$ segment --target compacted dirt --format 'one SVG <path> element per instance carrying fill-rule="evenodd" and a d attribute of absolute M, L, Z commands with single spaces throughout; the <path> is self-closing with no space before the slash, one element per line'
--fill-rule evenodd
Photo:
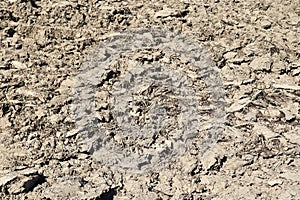
<path fill-rule="evenodd" d="M 49 0 L 2 0 L 0 4 L 0 189 L 0 199 L 271 199 L 300 199 L 300 38 L 300 0 L 283 1 L 279 0 L 219 0 L 121 1 L 71 0 L 67 1 Z M 121 33 L 142 29 L 186 35 L 202 47 L 214 63 L 217 83 L 223 100 L 224 110 L 218 117 L 224 119 L 221 123 L 211 123 L 213 130 L 218 129 L 218 135 L 213 135 L 211 146 L 203 155 L 200 140 L 207 136 L 203 135 L 194 136 L 188 150 L 170 160 L 162 160 L 158 166 L 126 170 L 122 162 L 118 168 L 110 161 L 113 152 L 99 151 L 99 146 L 82 145 L 82 139 L 90 135 L 104 134 L 106 130 L 115 130 L 114 120 L 118 120 L 109 107 L 108 98 L 115 98 L 119 110 L 132 102 L 111 92 L 112 86 L 128 69 L 133 61 L 142 62 L 144 67 L 150 64 L 166 63 L 185 72 L 196 91 L 205 91 L 211 82 L 202 83 L 199 74 L 188 71 L 190 64 L 178 55 L 168 55 L 164 50 L 152 49 L 136 50 L 109 66 L 111 71 L 98 79 L 94 89 L 98 118 L 96 125 L 101 131 L 94 133 L 90 130 L 80 131 L 80 120 L 76 120 L 72 108 L 76 102 L 76 88 L 80 84 L 82 68 L 100 62 L 99 44 L 109 44 L 110 39 Z M 180 112 L 179 103 L 171 98 L 168 90 L 159 84 L 150 86 L 134 96 L 142 102 L 131 109 L 136 109 L 134 119 L 138 125 L 147 123 L 146 111 L 151 102 L 160 103 L 167 109 L 168 123 L 178 129 L 178 123 L 171 118 Z M 122 149 L 128 151 L 146 151 L 151 148 L 156 150 L 163 144 L 167 145 L 172 131 L 167 130 L 144 140 L 142 136 L 133 136 L 133 140 L 124 137 L 116 131 L 110 136 L 123 145 Z M 200 105 L 214 101 L 205 92 L 197 97 Z M 171 70 L 165 72 L 169 78 L 179 75 Z M 125 129 L 132 131 L 125 122 Z"/>

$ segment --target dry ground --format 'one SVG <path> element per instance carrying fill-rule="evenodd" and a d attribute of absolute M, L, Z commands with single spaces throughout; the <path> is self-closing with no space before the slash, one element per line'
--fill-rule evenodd
<path fill-rule="evenodd" d="M 300 66 L 299 27 L 300 13 L 299 0 L 209 0 L 151 1 L 117 0 L 113 1 L 79 0 L 60 1 L 56 0 L 2 0 L 0 4 L 0 138 L 0 198 L 5 199 L 271 199 L 300 199 Z M 202 43 L 209 53 L 219 70 L 226 93 L 227 111 L 224 130 L 210 155 L 205 157 L 186 155 L 179 159 L 177 163 L 153 173 L 135 174 L 113 171 L 95 160 L 78 146 L 76 137 L 65 137 L 74 125 L 69 110 L 72 98 L 72 81 L 85 57 L 105 38 L 114 33 L 141 27 L 162 28 L 172 31 L 179 31 Z"/>

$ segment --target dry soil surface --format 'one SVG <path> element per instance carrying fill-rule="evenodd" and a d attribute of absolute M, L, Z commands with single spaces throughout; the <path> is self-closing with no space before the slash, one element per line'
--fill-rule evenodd
<path fill-rule="evenodd" d="M 7 199 L 206 199 L 300 199 L 300 49 L 299 44 L 300 26 L 300 0 L 189 0 L 151 1 L 117 0 L 113 1 L 81 0 L 60 1 L 56 0 L 1 0 L 0 5 L 0 144 L 0 199 Z M 100 43 L 118 33 L 133 30 L 138 28 L 157 29 L 178 32 L 187 36 L 201 44 L 215 64 L 225 91 L 226 111 L 224 126 L 215 144 L 206 155 L 200 156 L 196 146 L 174 160 L 165 163 L 158 169 L 137 173 L 112 169 L 107 163 L 99 161 L 79 143 L 81 132 L 71 132 L 77 126 L 69 109 L 74 101 L 74 82 L 80 68 L 89 54 L 98 48 Z M 171 59 L 149 50 L 129 56 L 150 62 L 165 60 L 171 65 L 186 66 L 176 59 Z M 99 115 L 98 123 L 109 124 L 112 118 L 105 104 Z M 97 85 L 100 93 L 103 85 L 109 85 L 109 80 L 105 80 Z M 139 140 L 133 143 L 127 142 L 130 148 L 143 144 Z M 125 67 L 131 59 L 126 59 L 118 64 Z M 170 110 L 176 113 L 176 109 L 169 101 Z M 139 124 L 142 118 L 137 118 Z"/>

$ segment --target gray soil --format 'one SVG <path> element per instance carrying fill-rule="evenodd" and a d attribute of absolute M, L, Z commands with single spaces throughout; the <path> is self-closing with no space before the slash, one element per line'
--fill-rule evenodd
<path fill-rule="evenodd" d="M 300 13 L 299 0 L 282 1 L 278 0 L 230 0 L 133 1 L 51 0 L 2 0 L 0 6 L 0 199 L 174 199 L 283 199 L 300 199 L 300 44 Z M 112 92 L 113 86 L 118 89 L 118 76 L 125 75 L 132 62 L 160 65 L 166 63 L 175 69 L 179 68 L 187 74 L 201 106 L 212 105 L 214 100 L 209 95 L 208 87 L 211 82 L 206 80 L 200 75 L 188 70 L 190 66 L 182 56 L 168 54 L 162 49 L 149 49 L 141 51 L 133 51 L 109 67 L 118 71 L 111 80 L 100 78 L 93 86 L 98 120 L 96 130 L 78 131 L 78 120 L 72 111 L 72 106 L 76 105 L 76 89 L 82 68 L 90 62 L 99 62 L 97 55 L 99 48 L 117 34 L 139 28 L 156 29 L 177 32 L 200 44 L 214 63 L 214 73 L 218 73 L 218 88 L 223 90 L 223 98 L 226 103 L 224 114 L 217 115 L 212 112 L 202 113 L 212 120 L 216 116 L 224 118 L 212 147 L 204 154 L 202 146 L 205 142 L 205 130 L 193 137 L 192 142 L 186 151 L 160 163 L 142 170 L 135 168 L 128 170 L 122 165 L 115 165 L 109 161 L 114 152 L 98 152 L 101 141 L 96 147 L 82 140 L 94 138 L 93 142 L 107 130 L 115 130 L 115 141 L 125 144 L 124 151 L 146 151 L 145 145 L 151 144 L 148 148 L 156 150 L 160 144 L 168 143 L 170 132 L 161 133 L 155 140 L 151 140 L 155 131 L 145 138 L 135 135 L 125 140 L 124 132 L 118 132 L 113 125 L 119 116 L 108 106 L 111 98 L 118 102 L 114 109 L 123 109 L 130 100 L 120 101 L 124 96 Z M 173 100 L 163 87 L 157 86 L 140 91 L 136 98 L 152 97 L 146 105 L 133 105 L 132 111 L 138 106 L 139 112 L 134 118 L 139 126 L 145 123 L 146 111 L 151 102 L 160 103 L 171 112 L 166 115 L 175 117 L 167 121 L 173 131 L 178 127 L 176 116 L 180 102 Z M 171 70 L 165 72 L 169 77 L 180 76 Z M 125 130 L 134 133 L 131 128 L 124 124 Z M 214 128 L 220 124 L 212 122 Z M 95 61 L 91 60 L 91 56 L 96 56 Z M 143 81 L 137 79 L 138 86 Z"/>

